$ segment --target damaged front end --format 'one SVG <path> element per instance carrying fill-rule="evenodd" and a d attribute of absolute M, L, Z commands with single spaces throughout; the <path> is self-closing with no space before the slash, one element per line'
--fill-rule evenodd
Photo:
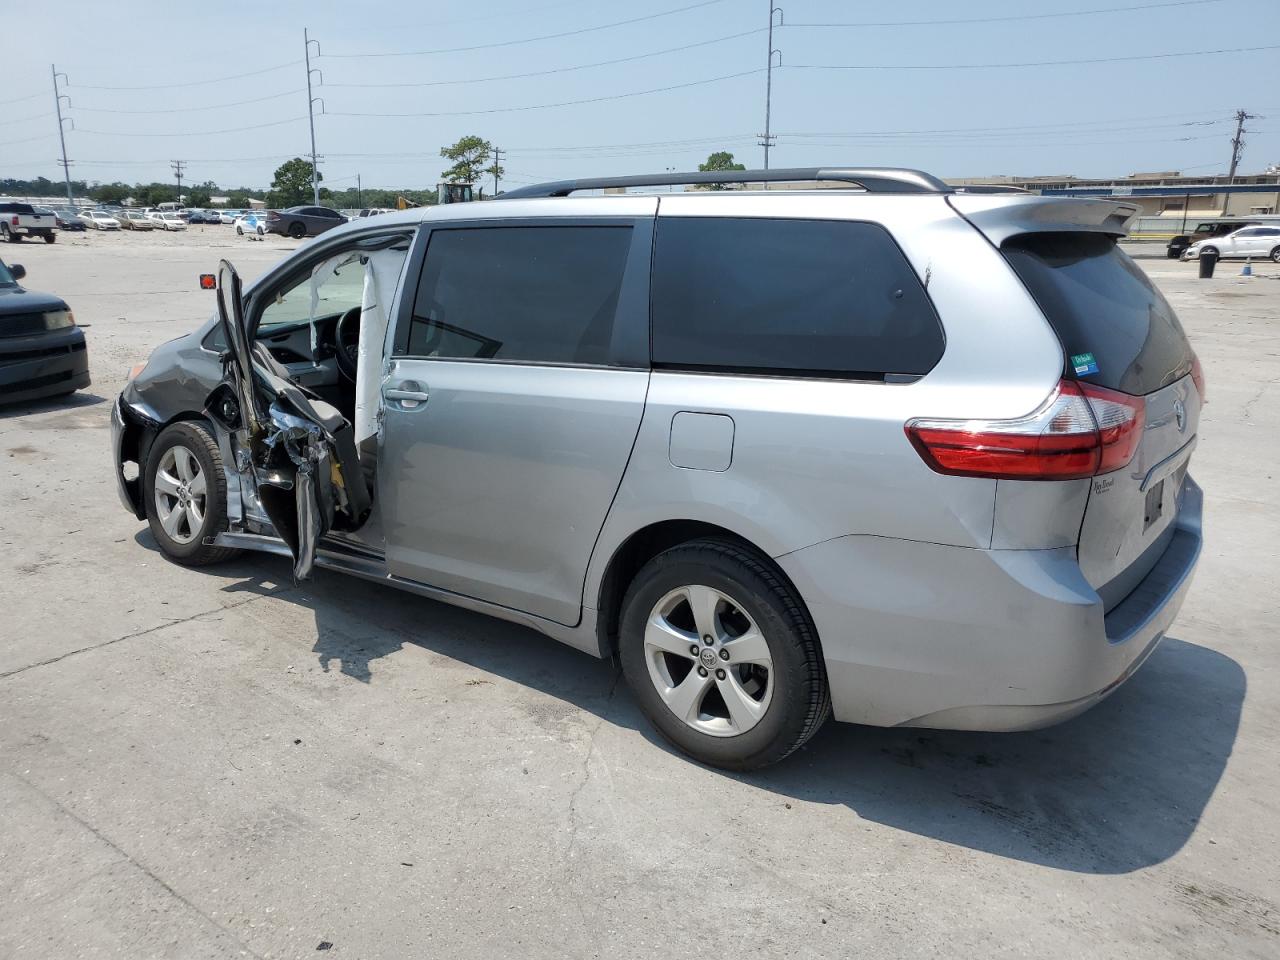
<path fill-rule="evenodd" d="M 204 413 L 213 421 L 228 475 L 228 531 L 214 540 L 223 546 L 266 546 L 254 541 L 273 536 L 283 542 L 294 562 L 294 578 L 301 581 L 311 575 L 320 540 L 331 530 L 356 530 L 367 519 L 371 505 L 370 487 L 360 465 L 351 425 L 334 407 L 299 387 L 263 346 L 250 342 L 241 304 L 240 283 L 233 267 L 224 260 L 220 266 L 218 307 L 229 347 L 223 357 L 224 382 L 209 396 Z"/>

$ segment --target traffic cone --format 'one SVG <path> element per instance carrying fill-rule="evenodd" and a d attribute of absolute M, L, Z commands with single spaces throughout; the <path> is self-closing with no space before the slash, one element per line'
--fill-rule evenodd
<path fill-rule="evenodd" d="M 1251 262 L 1251 258 L 1246 258 L 1246 262 L 1242 269 L 1240 276 L 1248 277 L 1253 275 Z"/>

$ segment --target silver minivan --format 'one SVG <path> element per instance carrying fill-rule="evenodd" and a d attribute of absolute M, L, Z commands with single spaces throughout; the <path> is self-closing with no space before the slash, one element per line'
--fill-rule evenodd
<path fill-rule="evenodd" d="M 288 555 L 300 580 L 318 564 L 520 623 L 598 657 L 617 656 L 641 709 L 671 743 L 697 760 L 734 770 L 765 766 L 800 748 L 827 718 L 873 725 L 1004 731 L 1029 729 L 1073 717 L 1110 693 L 1149 657 L 1181 606 L 1201 545 L 1201 491 L 1187 474 L 1205 390 L 1199 365 L 1170 306 L 1117 244 L 1137 208 L 1107 201 L 957 190 L 914 170 L 840 168 L 670 175 L 562 182 L 517 190 L 496 201 L 446 205 L 357 220 L 304 245 L 246 289 L 225 261 L 216 279 L 217 315 L 201 329 L 157 348 L 113 406 L 114 453 L 122 499 L 173 561 L 199 566 L 246 549 Z M 625 192 L 670 183 L 687 186 L 679 193 Z M 782 189 L 703 189 L 750 182 Z"/>

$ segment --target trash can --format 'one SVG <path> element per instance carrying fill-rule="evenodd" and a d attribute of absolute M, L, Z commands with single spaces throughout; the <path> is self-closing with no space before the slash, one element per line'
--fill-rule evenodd
<path fill-rule="evenodd" d="M 1211 248 L 1200 252 L 1199 257 L 1199 278 L 1202 279 L 1212 278 L 1218 258 L 1218 252 Z"/>

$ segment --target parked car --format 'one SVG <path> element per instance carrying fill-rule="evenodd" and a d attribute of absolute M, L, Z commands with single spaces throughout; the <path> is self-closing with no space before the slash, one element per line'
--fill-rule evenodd
<path fill-rule="evenodd" d="M 190 209 L 182 212 L 187 215 L 186 219 L 189 224 L 196 225 L 214 224 L 221 223 L 217 212 L 200 209 Z"/>
<path fill-rule="evenodd" d="M 17 243 L 29 236 L 43 238 L 47 244 L 56 242 L 56 225 L 54 215 L 49 211 L 38 212 L 30 203 L 0 201 L 0 239 L 12 243 Z"/>
<path fill-rule="evenodd" d="M 295 206 L 282 211 L 268 211 L 266 231 L 297 239 L 309 236 L 316 236 L 348 221 L 337 211 L 329 208 L 314 206 Z"/>
<path fill-rule="evenodd" d="M 247 549 L 290 555 L 299 579 L 321 565 L 524 624 L 598 657 L 617 655 L 640 708 L 668 741 L 700 761 L 738 770 L 766 765 L 800 747 L 827 718 L 883 726 L 1022 731 L 1072 717 L 1103 699 L 1147 659 L 1183 604 L 1201 544 L 1201 491 L 1187 473 L 1205 390 L 1200 366 L 1170 306 L 1117 243 L 1138 207 L 1094 199 L 962 191 L 918 171 L 815 169 L 597 179 L 521 188 L 454 218 L 434 206 L 347 223 L 287 257 L 246 289 L 226 261 L 218 274 L 217 317 L 193 333 L 158 347 L 113 405 L 114 457 L 122 500 L 172 561 L 199 566 Z M 578 190 L 746 182 L 841 181 L 848 189 L 573 196 Z M 364 290 L 395 291 L 366 310 Z"/>
<path fill-rule="evenodd" d="M 90 385 L 85 334 L 77 327 L 71 310 L 63 300 L 53 295 L 26 290 L 19 283 L 25 276 L 25 270 L 19 263 L 8 266 L 0 260 L 0 404 L 68 394 Z"/>
<path fill-rule="evenodd" d="M 121 230 L 120 220 L 106 213 L 95 210 L 82 210 L 79 215 L 80 219 L 88 228 L 100 230 Z"/>
<path fill-rule="evenodd" d="M 180 231 L 187 229 L 187 224 L 178 213 L 171 211 L 158 211 L 147 215 L 149 219 L 155 228 L 168 231 Z"/>
<path fill-rule="evenodd" d="M 1167 244 L 1167 259 L 1180 259 L 1191 244 L 1201 240 L 1210 239 L 1226 235 L 1244 227 L 1254 225 L 1260 221 L 1244 220 L 1237 218 L 1229 218 L 1199 222 L 1191 234 L 1181 234 L 1171 237 Z"/>
<path fill-rule="evenodd" d="M 224 210 L 218 212 L 218 219 L 219 223 L 228 225 L 235 223 L 236 219 L 243 214 L 243 211 L 235 210 Z"/>
<path fill-rule="evenodd" d="M 53 209 L 37 208 L 37 213 L 52 215 L 58 231 L 84 232 L 86 227 L 75 212 L 59 208 Z"/>
<path fill-rule="evenodd" d="M 156 224 L 146 215 L 139 211 L 129 210 L 120 215 L 119 220 L 123 229 L 145 231 L 156 229 Z"/>
<path fill-rule="evenodd" d="M 1273 225 L 1260 224 L 1237 229 L 1225 235 L 1196 241 L 1185 249 L 1183 259 L 1196 259 L 1203 252 L 1214 251 L 1219 258 L 1269 258 L 1280 264 L 1280 222 Z"/>
<path fill-rule="evenodd" d="M 249 211 L 236 218 L 234 222 L 236 233 L 241 236 L 248 234 L 252 236 L 264 237 L 267 227 L 267 214 L 263 211 Z"/>

